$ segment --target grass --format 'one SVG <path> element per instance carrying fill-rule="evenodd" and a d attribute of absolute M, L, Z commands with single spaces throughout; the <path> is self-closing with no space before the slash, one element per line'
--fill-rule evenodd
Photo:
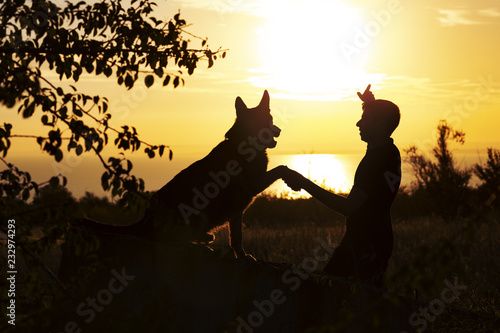
<path fill-rule="evenodd" d="M 244 238 L 245 250 L 258 260 L 277 263 L 288 263 L 300 265 L 305 258 L 313 256 L 315 248 L 319 246 L 318 237 L 333 244 L 340 242 L 344 229 L 340 226 L 326 228 L 317 226 L 293 226 L 289 228 L 279 229 L 274 229 L 266 227 L 257 226 L 245 228 L 244 233 Z M 228 242 L 228 233 L 227 229 L 220 229 L 216 235 L 215 246 L 227 246 Z M 320 270 L 322 267 L 325 263 L 320 263 Z"/>
<path fill-rule="evenodd" d="M 441 291 L 445 288 L 444 279 L 451 281 L 457 276 L 459 284 L 468 287 L 451 305 L 465 310 L 487 314 L 487 318 L 500 317 L 499 305 L 500 299 L 500 258 L 498 254 L 498 241 L 500 233 L 500 221 L 497 215 L 492 214 L 478 218 L 464 218 L 453 221 L 444 221 L 437 217 L 416 217 L 408 219 L 393 218 L 394 249 L 387 273 L 390 291 L 413 298 L 417 290 L 417 297 L 429 301 L 440 296 Z M 302 199 L 295 201 L 266 197 L 259 197 L 247 211 L 244 218 L 246 222 L 243 233 L 245 250 L 259 260 L 271 262 L 300 265 L 305 258 L 313 256 L 314 250 L 318 245 L 318 237 L 335 244 L 340 241 L 344 233 L 344 223 L 343 218 L 327 209 L 313 199 Z M 228 247 L 228 232 L 225 227 L 217 231 L 214 247 Z M 327 262 L 321 262 L 318 269 L 322 269 Z"/>
<path fill-rule="evenodd" d="M 500 218 L 498 212 L 448 221 L 432 216 L 417 216 L 408 213 L 408 198 L 402 197 L 406 202 L 397 199 L 393 208 L 394 249 L 387 274 L 389 290 L 394 293 L 429 301 L 440 297 L 441 291 L 445 288 L 444 279 L 451 281 L 456 277 L 459 284 L 467 286 L 466 290 L 452 302 L 452 306 L 464 310 L 466 315 L 459 317 L 455 317 L 444 314 L 429 327 L 428 331 L 444 332 L 453 331 L 467 332 L 490 331 L 497 325 L 500 317 L 499 305 L 500 299 L 500 258 L 498 254 L 498 241 L 500 234 Z M 319 243 L 318 238 L 336 245 L 342 239 L 345 229 L 345 222 L 343 217 L 325 207 L 314 199 L 300 199 L 292 200 L 282 199 L 271 196 L 259 196 L 245 213 L 243 237 L 245 250 L 259 260 L 269 262 L 294 264 L 300 266 L 306 258 L 312 258 Z M 89 197 L 87 202 L 80 203 L 81 209 L 90 217 L 102 221 L 133 219 L 106 201 L 97 201 Z M 227 227 L 216 230 L 216 240 L 212 245 L 230 252 Z M 322 270 L 327 261 L 318 262 L 318 270 Z M 53 257 L 49 264 L 57 262 Z"/>

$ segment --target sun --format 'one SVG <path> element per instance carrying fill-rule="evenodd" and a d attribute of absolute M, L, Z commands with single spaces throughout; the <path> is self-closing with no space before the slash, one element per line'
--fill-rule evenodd
<path fill-rule="evenodd" d="M 251 70 L 252 74 L 250 81 L 256 86 L 275 89 L 274 96 L 280 98 L 307 100 L 337 100 L 353 94 L 356 89 L 369 83 L 375 84 L 378 79 L 367 74 L 364 68 L 369 51 L 368 47 L 353 58 L 347 58 L 340 45 L 354 38 L 357 27 L 363 27 L 363 20 L 360 11 L 340 1 L 330 0 L 310 0 L 308 1 L 289 1 L 285 2 L 273 1 L 263 2 L 259 14 L 267 19 L 267 23 L 256 31 L 259 40 L 258 55 L 261 65 Z"/>

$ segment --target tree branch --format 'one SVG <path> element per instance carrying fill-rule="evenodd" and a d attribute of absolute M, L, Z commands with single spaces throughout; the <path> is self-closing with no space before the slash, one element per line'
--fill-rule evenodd
<path fill-rule="evenodd" d="M 33 135 L 10 135 L 9 138 L 17 137 L 18 138 L 36 138 L 49 139 L 51 138 L 39 136 Z M 69 137 L 62 137 L 61 140 L 71 140 L 71 138 Z"/>

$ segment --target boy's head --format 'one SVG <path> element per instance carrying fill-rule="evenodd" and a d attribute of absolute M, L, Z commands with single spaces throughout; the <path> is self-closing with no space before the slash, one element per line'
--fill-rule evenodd
<path fill-rule="evenodd" d="M 399 124 L 400 118 L 400 111 L 397 105 L 387 100 L 377 100 L 373 100 L 365 101 L 362 106 L 363 112 L 362 117 L 356 125 L 360 130 L 361 139 L 366 142 L 382 139 L 390 137 Z"/>

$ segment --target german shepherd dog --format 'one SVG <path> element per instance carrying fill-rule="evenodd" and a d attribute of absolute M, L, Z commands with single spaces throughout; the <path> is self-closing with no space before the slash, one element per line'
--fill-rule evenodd
<path fill-rule="evenodd" d="M 119 232 L 160 242 L 181 236 L 172 235 L 173 232 L 189 236 L 191 241 L 204 243 L 213 241 L 213 236 L 208 232 L 229 222 L 230 244 L 237 258 L 246 256 L 242 243 L 242 214 L 252 201 L 254 197 L 282 176 L 281 166 L 267 172 L 268 160 L 266 149 L 275 147 L 277 143 L 274 138 L 279 136 L 281 130 L 273 124 L 273 118 L 270 112 L 270 96 L 265 90 L 258 107 L 248 108 L 240 97 L 235 98 L 236 118 L 233 126 L 225 133 L 225 140 L 220 143 L 206 156 L 183 170 L 151 197 L 151 204 L 140 221 L 127 227 L 119 227 Z"/>

